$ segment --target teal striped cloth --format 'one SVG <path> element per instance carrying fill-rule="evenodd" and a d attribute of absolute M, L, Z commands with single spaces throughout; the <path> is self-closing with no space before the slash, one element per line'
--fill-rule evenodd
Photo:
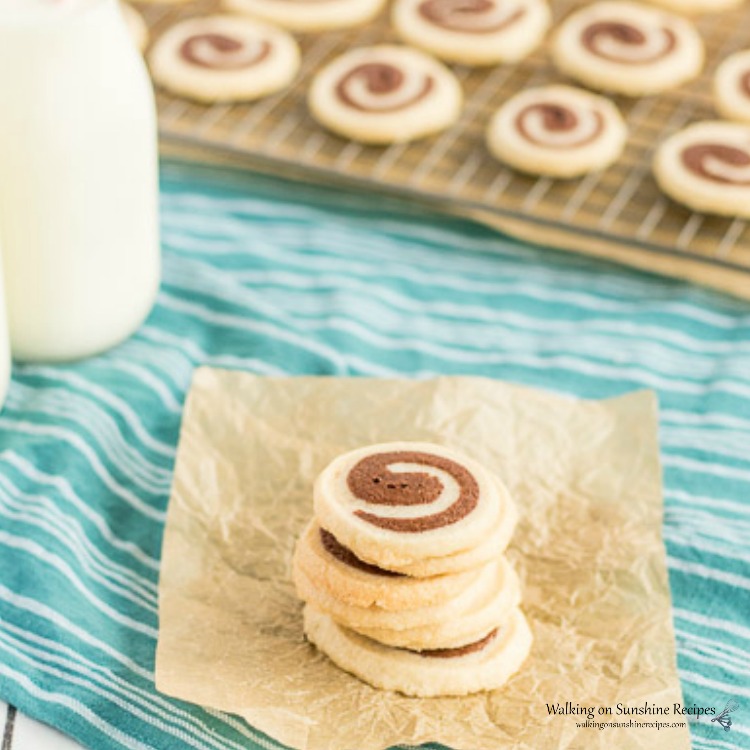
<path fill-rule="evenodd" d="M 645 387 L 659 392 L 666 507 L 664 523 L 682 684 L 687 705 L 722 707 L 733 696 L 741 702 L 729 732 L 705 721 L 691 728 L 696 750 L 750 748 L 750 305 L 687 285 L 516 242 L 469 223 L 407 209 L 390 201 L 173 164 L 163 169 L 164 284 L 153 314 L 134 338 L 105 355 L 66 366 L 18 366 L 0 422 L 0 697 L 98 750 L 279 748 L 278 744 L 236 718 L 176 701 L 154 693 L 153 678 L 160 545 L 184 397 L 195 366 L 205 364 L 273 375 L 313 374 L 424 377 L 439 373 L 484 375 L 588 398 L 602 398 Z"/>

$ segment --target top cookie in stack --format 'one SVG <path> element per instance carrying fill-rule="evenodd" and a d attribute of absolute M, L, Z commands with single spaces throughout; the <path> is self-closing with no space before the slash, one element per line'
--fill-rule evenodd
<path fill-rule="evenodd" d="M 416 696 L 459 695 L 500 687 L 522 664 L 531 646 L 531 632 L 519 608 L 520 586 L 516 575 L 503 556 L 518 518 L 509 494 L 498 478 L 479 464 L 451 449 L 428 443 L 388 443 L 359 449 L 338 457 L 318 476 L 314 491 L 315 519 L 307 526 L 296 546 L 293 569 L 298 594 L 305 602 L 305 631 L 309 639 L 339 666 L 374 686 Z"/>

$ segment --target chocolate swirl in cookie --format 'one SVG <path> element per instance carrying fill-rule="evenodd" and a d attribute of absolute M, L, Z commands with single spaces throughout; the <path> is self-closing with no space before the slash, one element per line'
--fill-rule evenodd
<path fill-rule="evenodd" d="M 419 14 L 430 23 L 452 31 L 471 33 L 489 33 L 499 31 L 515 23 L 525 16 L 527 11 L 514 0 L 425 0 L 418 7 Z"/>
<path fill-rule="evenodd" d="M 200 67 L 219 70 L 233 70 L 247 68 L 259 63 L 267 57 L 272 49 L 269 41 L 258 39 L 248 40 L 240 39 L 221 33 L 208 32 L 194 35 L 184 41 L 180 49 L 180 54 L 187 62 Z"/>
<path fill-rule="evenodd" d="M 601 113 L 588 109 L 575 109 L 565 104 L 556 102 L 540 102 L 526 107 L 519 112 L 515 120 L 516 129 L 529 141 L 539 146 L 553 148 L 575 148 L 587 145 L 600 136 L 604 128 L 604 121 Z"/>
<path fill-rule="evenodd" d="M 349 489 L 356 498 L 370 505 L 395 508 L 435 504 L 443 498 L 447 488 L 438 474 L 447 475 L 457 485 L 458 496 L 450 505 L 435 513 L 416 516 L 381 515 L 363 510 L 355 510 L 355 515 L 373 525 L 392 531 L 408 533 L 418 533 L 444 527 L 458 522 L 472 512 L 478 504 L 480 491 L 476 479 L 468 469 L 452 460 L 435 454 L 407 451 L 375 454 L 362 459 L 348 472 L 347 481 Z M 436 473 L 414 470 L 418 465 L 438 470 Z M 398 470 L 392 469 L 395 464 L 403 465 Z"/>
<path fill-rule="evenodd" d="M 581 33 L 581 42 L 586 49 L 595 55 L 616 63 L 637 65 L 653 63 L 666 57 L 674 50 L 677 44 L 677 38 L 674 32 L 668 28 L 641 27 L 622 21 L 602 21 L 589 24 Z"/>
<path fill-rule="evenodd" d="M 427 97 L 433 86 L 432 76 L 413 70 L 407 70 L 386 62 L 369 62 L 358 65 L 350 70 L 337 84 L 336 91 L 338 98 L 352 108 L 366 112 L 386 113 L 404 109 Z"/>
<path fill-rule="evenodd" d="M 749 70 L 743 74 L 740 79 L 740 90 L 745 96 L 750 97 L 750 70 Z"/>
<path fill-rule="evenodd" d="M 706 180 L 727 185 L 744 186 L 750 186 L 750 144 L 745 148 L 716 143 L 698 143 L 687 147 L 682 152 L 682 162 L 688 171 Z"/>
<path fill-rule="evenodd" d="M 350 549 L 340 543 L 333 534 L 321 528 L 320 531 L 320 537 L 321 543 L 326 552 L 348 566 L 373 575 L 388 577 L 403 577 L 403 574 L 386 570 L 366 562 L 357 557 Z"/>
<path fill-rule="evenodd" d="M 475 642 L 460 647 L 452 648 L 424 650 L 417 652 L 420 656 L 434 658 L 456 658 L 480 651 L 487 647 L 498 635 L 498 629 L 496 628 L 483 638 Z"/>

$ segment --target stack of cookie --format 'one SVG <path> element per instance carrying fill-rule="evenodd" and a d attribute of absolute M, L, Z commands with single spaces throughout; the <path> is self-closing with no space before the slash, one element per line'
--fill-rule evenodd
<path fill-rule="evenodd" d="M 479 464 L 452 450 L 428 443 L 391 443 L 362 448 L 338 457 L 319 475 L 314 492 L 315 517 L 297 543 L 293 564 L 294 581 L 300 598 L 305 601 L 304 624 L 307 637 L 338 666 L 374 686 L 416 696 L 461 695 L 500 687 L 518 670 L 528 654 L 532 639 L 528 625 L 519 608 L 521 585 L 503 554 L 516 524 L 516 510 L 501 481 Z"/>

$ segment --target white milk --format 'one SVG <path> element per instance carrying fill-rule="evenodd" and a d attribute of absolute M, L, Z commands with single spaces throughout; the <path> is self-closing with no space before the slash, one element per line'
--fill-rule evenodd
<path fill-rule="evenodd" d="M 14 356 L 26 360 L 63 360 L 89 355 L 122 341 L 136 329 L 151 309 L 159 283 L 157 139 L 153 93 L 143 61 L 132 43 L 115 0 L 0 0 L 0 235 L 5 272 L 10 338 Z"/>

